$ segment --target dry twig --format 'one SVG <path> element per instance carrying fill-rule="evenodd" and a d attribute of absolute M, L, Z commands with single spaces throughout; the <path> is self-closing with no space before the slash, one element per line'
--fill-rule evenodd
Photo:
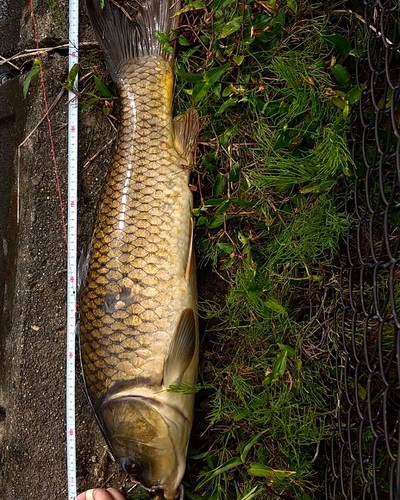
<path fill-rule="evenodd" d="M 86 162 L 83 167 L 83 170 L 86 170 L 89 165 L 105 150 L 112 145 L 116 138 L 114 137 L 109 141 L 96 153 L 88 160 Z"/>
<path fill-rule="evenodd" d="M 58 46 L 52 47 L 39 48 L 39 51 L 35 48 L 25 50 L 14 55 L 7 59 L 0 55 L 0 59 L 6 64 L 12 65 L 15 69 L 20 70 L 20 68 L 11 62 L 20 59 L 27 58 L 31 57 L 35 55 L 39 52 L 40 54 L 52 52 L 61 49 L 68 49 L 70 44 L 63 44 Z M 90 46 L 97 47 L 99 43 L 95 42 L 81 42 L 78 47 L 86 47 Z"/>

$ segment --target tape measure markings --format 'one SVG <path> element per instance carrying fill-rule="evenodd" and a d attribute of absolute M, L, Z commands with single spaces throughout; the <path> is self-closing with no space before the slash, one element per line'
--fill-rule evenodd
<path fill-rule="evenodd" d="M 67 325 L 66 388 L 66 422 L 68 493 L 68 500 L 75 500 L 77 495 L 76 478 L 76 448 L 75 425 L 75 334 L 77 299 L 76 287 L 77 251 L 77 186 L 78 182 L 77 173 L 78 149 L 78 98 L 74 92 L 69 92 L 68 111 L 68 237 L 67 290 Z M 79 0 L 70 0 L 69 5 L 69 71 L 78 63 L 79 49 L 79 40 L 78 36 L 79 24 Z M 77 76 L 73 86 L 77 91 Z"/>

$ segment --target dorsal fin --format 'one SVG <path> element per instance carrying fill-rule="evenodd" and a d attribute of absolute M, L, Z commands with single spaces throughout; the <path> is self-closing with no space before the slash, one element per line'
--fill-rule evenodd
<path fill-rule="evenodd" d="M 196 347 L 196 328 L 194 312 L 191 308 L 187 308 L 182 312 L 176 332 L 171 344 L 169 353 L 164 366 L 164 371 L 163 384 L 166 388 L 175 383 L 179 383 L 183 375 L 189 366 L 193 358 Z"/>

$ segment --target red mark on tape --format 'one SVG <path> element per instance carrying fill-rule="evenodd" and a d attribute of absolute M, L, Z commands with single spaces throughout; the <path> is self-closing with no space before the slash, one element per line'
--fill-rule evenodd
<path fill-rule="evenodd" d="M 74 278 L 72 275 L 70 278 L 70 282 L 73 283 L 74 283 Z"/>
<path fill-rule="evenodd" d="M 75 208 L 75 201 L 71 201 L 70 205 L 72 209 L 74 206 Z"/>
<path fill-rule="evenodd" d="M 75 51 L 71 53 L 72 58 L 73 57 L 77 57 L 77 55 Z"/>
<path fill-rule="evenodd" d="M 70 429 L 69 431 L 69 435 L 72 436 L 73 434 L 73 429 Z"/>
<path fill-rule="evenodd" d="M 76 127 L 75 126 L 71 126 L 71 132 L 75 132 L 76 131 Z"/>
<path fill-rule="evenodd" d="M 72 359 L 73 357 L 73 353 L 71 352 L 69 352 L 69 358 Z"/>

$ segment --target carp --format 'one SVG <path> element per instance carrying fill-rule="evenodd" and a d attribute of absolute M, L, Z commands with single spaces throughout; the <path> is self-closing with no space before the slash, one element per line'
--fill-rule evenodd
<path fill-rule="evenodd" d="M 172 391 L 167 389 L 174 385 L 195 386 L 198 374 L 199 339 L 198 328 L 196 272 L 193 244 L 192 195 L 188 185 L 194 140 L 198 125 L 197 114 L 191 111 L 173 121 L 172 109 L 173 87 L 173 56 L 165 52 L 155 35 L 155 31 L 168 33 L 176 24 L 179 3 L 174 0 L 146 0 L 139 4 L 135 22 L 131 23 L 124 12 L 106 0 L 102 8 L 99 0 L 87 0 L 88 13 L 97 39 L 105 54 L 107 67 L 118 90 L 120 107 L 118 142 L 98 205 L 93 235 L 86 255 L 80 264 L 82 279 L 79 295 L 81 361 L 87 394 L 102 432 L 113 455 L 127 473 L 149 490 L 172 500 L 178 496 L 186 465 L 186 457 L 194 410 L 194 391 Z"/>

